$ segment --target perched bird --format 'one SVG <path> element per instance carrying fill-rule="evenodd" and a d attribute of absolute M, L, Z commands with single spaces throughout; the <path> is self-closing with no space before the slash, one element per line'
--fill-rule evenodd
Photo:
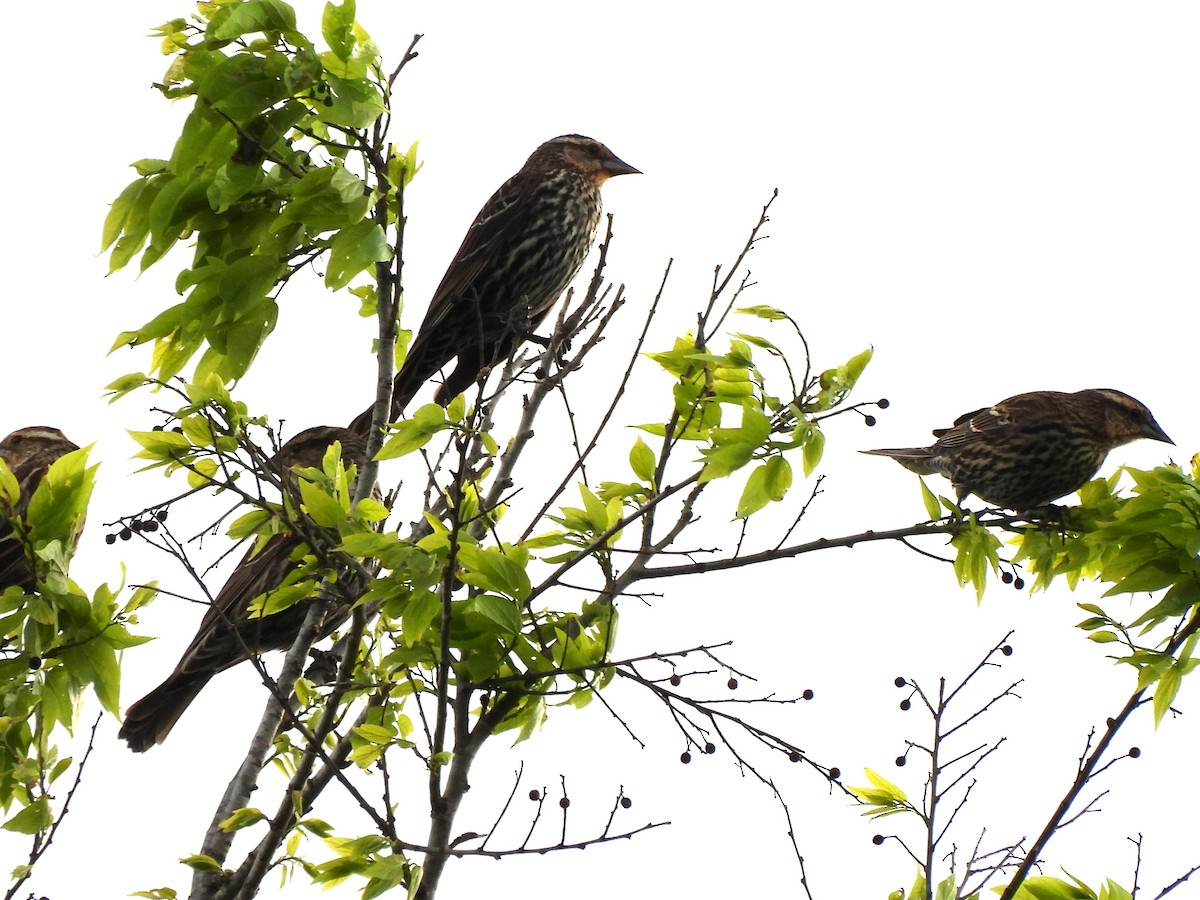
<path fill-rule="evenodd" d="M 252 600 L 275 589 L 291 574 L 306 551 L 304 539 L 292 532 L 273 535 L 259 553 L 249 552 L 237 566 L 204 615 L 197 633 L 167 680 L 129 708 L 119 734 L 134 752 L 143 752 L 166 738 L 178 719 L 214 675 L 250 658 L 252 654 L 291 647 L 303 624 L 310 604 L 302 601 L 268 616 L 251 616 L 249 608 Z M 341 427 L 321 426 L 304 430 L 285 443 L 271 463 L 284 472 L 298 466 L 319 468 L 328 446 L 340 440 L 343 464 L 362 466 L 366 447 L 362 438 Z M 367 587 L 344 576 L 339 582 L 338 604 L 327 612 L 320 636 L 329 634 L 345 621 L 350 611 L 349 598 Z M 294 474 L 289 489 L 297 493 Z"/>
<path fill-rule="evenodd" d="M 396 419 L 422 385 L 456 356 L 457 363 L 434 396 L 444 407 L 497 364 L 507 359 L 537 328 L 578 271 L 594 241 L 601 211 L 600 186 L 612 176 L 640 173 L 598 141 L 579 135 L 562 135 L 537 147 L 520 171 L 507 180 L 480 210 L 444 275 L 394 383 L 390 419 Z M 358 434 L 368 433 L 373 409 L 368 408 L 349 425 Z"/>
<path fill-rule="evenodd" d="M 31 426 L 14 431 L 0 442 L 0 456 L 4 459 L 17 482 L 20 490 L 19 499 L 12 510 L 0 508 L 0 591 L 16 584 L 28 592 L 36 586 L 36 575 L 24 548 L 14 535 L 10 518 L 23 518 L 28 510 L 30 499 L 51 465 L 62 456 L 79 448 L 58 429 L 45 426 Z"/>
<path fill-rule="evenodd" d="M 971 493 L 992 505 L 1020 511 L 1041 507 L 1077 490 L 1094 476 L 1110 450 L 1142 437 L 1173 444 L 1145 405 L 1125 393 L 1110 389 L 1090 389 L 1072 393 L 1037 391 L 1021 394 L 959 417 L 951 428 L 932 431 L 938 441 L 926 448 L 868 450 L 863 452 L 891 457 L 919 475 L 940 474 L 950 478 L 960 503 Z"/>

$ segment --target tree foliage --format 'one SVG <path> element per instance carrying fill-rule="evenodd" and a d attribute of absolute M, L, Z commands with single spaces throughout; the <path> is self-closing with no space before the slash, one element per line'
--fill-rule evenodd
<path fill-rule="evenodd" d="M 286 308 L 283 294 L 320 277 L 327 292 L 350 291 L 379 325 L 377 409 L 386 409 L 395 356 L 403 353 L 404 190 L 420 167 L 415 143 L 392 144 L 393 85 L 416 55 L 417 37 L 390 73 L 349 1 L 324 6 L 320 44 L 299 31 L 293 9 L 281 0 L 224 0 L 156 29 L 170 63 L 158 90 L 192 106 L 169 158 L 135 162 L 137 177 L 113 203 L 102 234 L 112 270 L 178 263 L 177 302 L 117 338 L 113 349 L 149 345 L 150 365 L 110 384 L 111 399 L 170 398 L 159 429 L 130 433 L 146 466 L 183 478 L 189 491 L 233 495 L 247 508 L 226 529 L 232 538 L 262 541 L 284 529 L 302 533 L 312 553 L 261 611 L 325 597 L 354 603 L 354 615 L 336 642 L 328 678 L 302 669 L 317 630 L 318 602 L 276 677 L 262 669 L 267 701 L 262 722 L 191 866 L 194 896 L 252 897 L 272 869 L 330 886 L 352 878 L 364 899 L 397 888 L 430 899 L 450 858 L 538 852 L 632 836 L 661 823 L 628 824 L 622 793 L 606 826 L 578 843 L 500 845 L 512 796 L 491 822 L 465 825 L 458 818 L 473 763 L 494 735 L 529 741 L 561 707 L 585 708 L 619 679 L 661 702 L 692 752 L 724 743 L 736 761 L 783 800 L 759 756 L 801 763 L 874 816 L 914 815 L 923 826 L 912 897 L 976 897 L 993 884 L 1007 897 L 1128 897 L 1113 881 L 1095 893 L 1077 881 L 1029 873 L 1108 751 L 1109 740 L 1150 693 L 1155 721 L 1162 721 L 1191 669 L 1200 619 L 1198 464 L 1132 472 L 1133 496 L 1116 492 L 1118 475 L 1086 485 L 1077 507 L 1039 518 L 964 510 L 924 486 L 926 520 L 904 529 L 793 543 L 790 537 L 816 496 L 832 418 L 878 405 L 850 400 L 873 351 L 816 366 L 799 324 L 777 304 L 748 302 L 747 259 L 765 233 L 770 201 L 731 266 L 719 267 L 687 330 L 659 349 L 650 344 L 670 266 L 624 359 L 607 383 L 579 370 L 627 310 L 625 287 L 606 280 L 611 218 L 589 284 L 568 296 L 542 351 L 523 355 L 447 407 L 423 405 L 375 440 L 362 472 L 347 472 L 334 453 L 301 481 L 299 502 L 265 473 L 279 442 L 269 412 L 251 412 L 236 389 Z M 947 867 L 937 818 L 953 788 L 939 784 L 953 696 L 908 683 L 935 725 L 924 802 L 871 770 L 867 787 L 843 788 L 837 771 L 754 721 L 754 698 L 731 713 L 687 689 L 677 671 L 689 653 L 734 676 L 718 644 L 625 658 L 617 638 L 620 602 L 645 582 L 761 563 L 857 543 L 950 540 L 955 578 L 981 596 L 990 582 L 1111 586 L 1106 595 L 1150 593 L 1146 606 L 1127 622 L 1089 601 L 1081 630 L 1137 671 L 1136 690 L 1084 761 L 1040 839 Z M 4 827 L 33 837 L 33 851 L 15 878 L 19 887 L 60 823 L 48 787 L 71 766 L 52 743 L 56 729 L 73 729 L 84 689 L 117 716 L 118 653 L 141 642 L 126 626 L 154 589 L 81 591 L 65 574 L 95 473 L 82 450 L 56 463 L 15 528 L 39 568 L 36 593 L 11 588 L 0 598 L 3 629 L 0 804 L 17 810 Z M 205 595 L 212 596 L 160 512 L 179 499 L 127 515 L 124 526 L 183 563 Z M 559 472 L 521 479 L 518 464 L 539 441 L 572 448 Z M 375 827 L 364 834 L 317 812 L 330 789 L 351 797 Z M 685 544 L 703 510 L 730 525 L 721 550 L 702 554 Z M 648 394 L 658 390 L 659 413 L 651 421 L 624 418 L 634 371 Z M 389 465 L 425 486 L 373 500 L 370 487 Z M 339 594 L 351 569 L 379 573 L 363 595 Z M 13 510 L 15 482 L 0 465 L 0 503 Z M 796 511 L 783 527 L 755 524 L 783 506 Z M 421 835 L 396 809 L 423 804 Z M 396 795 L 415 769 L 428 789 Z M 953 761 L 974 772 L 993 750 Z M 571 404 L 586 382 L 587 412 Z M 556 420 L 552 399 L 570 412 Z M 141 896 L 176 896 L 164 887 Z"/>

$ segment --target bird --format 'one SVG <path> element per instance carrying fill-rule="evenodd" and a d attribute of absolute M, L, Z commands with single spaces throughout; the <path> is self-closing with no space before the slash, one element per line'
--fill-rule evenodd
<path fill-rule="evenodd" d="M 613 154 L 605 145 L 589 137 L 569 133 L 539 145 L 516 174 L 507 180 L 480 209 L 438 286 L 393 385 L 389 420 L 396 420 L 421 386 L 455 357 L 457 362 L 434 396 L 443 407 L 515 352 L 522 342 L 531 337 L 580 268 L 593 243 L 601 214 L 600 186 L 611 177 L 641 172 Z M 349 427 L 358 434 L 368 434 L 374 406 L 361 413 Z"/>
<path fill-rule="evenodd" d="M 937 442 L 926 448 L 868 450 L 864 453 L 890 457 L 920 475 L 938 474 L 948 477 L 956 491 L 959 504 L 971 494 L 994 506 L 1021 512 L 1041 508 L 1077 490 L 1094 477 L 1110 450 L 1140 438 L 1173 443 L 1144 404 L 1119 390 L 1103 388 L 1075 392 L 1037 391 L 1019 394 L 959 417 L 950 428 L 933 430 Z"/>
<path fill-rule="evenodd" d="M 13 431 L 0 442 L 0 453 L 18 484 L 19 496 L 12 508 L 0 508 L 0 592 L 12 586 L 18 586 L 28 592 L 36 588 L 36 573 L 23 545 L 14 532 L 12 519 L 24 519 L 31 498 L 52 464 L 62 456 L 79 448 L 58 429 L 47 426 L 30 426 Z"/>
<path fill-rule="evenodd" d="M 180 717 L 213 676 L 262 652 L 290 648 L 304 623 L 310 602 L 302 601 L 265 617 L 250 614 L 251 601 L 278 588 L 293 573 L 309 549 L 303 538 L 292 532 L 273 535 L 258 554 L 252 548 L 236 567 L 207 610 L 195 636 L 167 679 L 128 709 L 118 736 L 127 741 L 130 750 L 141 753 L 164 741 Z M 329 445 L 340 440 L 343 464 L 362 466 L 366 449 L 364 439 L 339 426 L 319 426 L 304 430 L 286 442 L 266 467 L 283 473 L 297 466 L 319 468 Z M 351 610 L 350 600 L 367 586 L 343 572 L 334 606 L 327 611 L 319 637 L 327 636 L 346 620 Z M 298 495 L 294 473 L 288 477 L 288 489 Z"/>

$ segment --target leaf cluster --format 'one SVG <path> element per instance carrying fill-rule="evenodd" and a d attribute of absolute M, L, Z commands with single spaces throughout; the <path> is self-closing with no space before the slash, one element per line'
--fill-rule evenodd
<path fill-rule="evenodd" d="M 224 384 L 243 375 L 277 322 L 279 296 L 292 274 L 322 255 L 326 258 L 325 285 L 334 290 L 347 286 L 357 275 L 392 256 L 381 223 L 367 216 L 376 198 L 388 186 L 371 186 L 345 164 L 361 133 L 385 112 L 386 90 L 377 47 L 354 20 L 355 0 L 326 5 L 321 30 L 328 49 L 324 51 L 296 29 L 295 11 L 281 0 L 249 0 L 200 5 L 197 20 L 174 19 L 156 30 L 171 61 L 160 89 L 170 99 L 191 98 L 195 101 L 169 159 L 144 159 L 133 165 L 138 174 L 113 203 L 104 225 L 102 248 L 111 249 L 110 270 L 121 269 L 139 255 L 143 271 L 163 258 L 179 241 L 190 238 L 195 246 L 191 263 L 178 274 L 175 290 L 185 298 L 142 326 L 119 335 L 113 347 L 153 344 L 151 372 L 163 380 L 173 378 L 202 349 L 195 381 L 215 374 Z M 400 179 L 415 172 L 415 149 L 392 160 Z"/>

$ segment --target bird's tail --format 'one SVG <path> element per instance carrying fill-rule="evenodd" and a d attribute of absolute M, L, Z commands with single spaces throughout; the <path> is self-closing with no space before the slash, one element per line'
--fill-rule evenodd
<path fill-rule="evenodd" d="M 156 744 L 161 744 L 184 712 L 211 678 L 212 673 L 174 673 L 160 685 L 128 709 L 118 736 L 126 741 L 133 752 L 144 752 Z"/>
<path fill-rule="evenodd" d="M 940 470 L 935 465 L 931 448 L 918 448 L 878 449 L 859 451 L 866 454 L 885 456 L 893 459 L 909 470 L 921 475 L 927 475 L 940 474 Z"/>
<path fill-rule="evenodd" d="M 431 367 L 426 362 L 422 344 L 415 342 L 410 346 L 408 355 L 393 381 L 391 404 L 387 421 L 392 422 L 396 421 L 423 384 L 436 374 L 438 366 Z M 348 429 L 363 438 L 369 435 L 374 408 L 372 403 L 348 425 Z"/>

